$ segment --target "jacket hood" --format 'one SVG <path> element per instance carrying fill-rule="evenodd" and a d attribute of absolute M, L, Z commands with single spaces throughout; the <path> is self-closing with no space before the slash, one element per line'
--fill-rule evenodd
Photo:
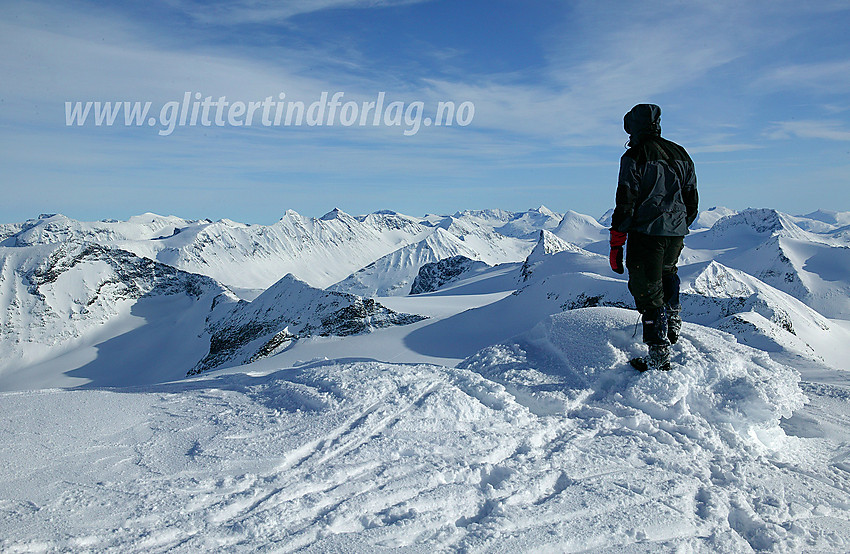
<path fill-rule="evenodd" d="M 638 104 L 631 109 L 624 117 L 624 129 L 634 140 L 645 135 L 660 135 L 661 131 L 660 123 L 661 111 L 659 106 L 652 104 Z"/>

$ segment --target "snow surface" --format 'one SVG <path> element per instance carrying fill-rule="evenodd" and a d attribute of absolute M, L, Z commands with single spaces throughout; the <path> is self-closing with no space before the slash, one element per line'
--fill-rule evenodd
<path fill-rule="evenodd" d="M 615 549 L 644 552 L 679 549 L 713 552 L 764 550 L 844 551 L 850 544 L 850 470 L 847 447 L 831 440 L 788 435 L 779 422 L 804 403 L 796 372 L 716 331 L 688 324 L 674 358 L 683 368 L 673 373 L 637 374 L 625 362 L 637 349 L 631 337 L 631 312 L 615 308 L 586 308 L 554 316 L 515 340 L 486 348 L 456 368 L 372 362 L 322 361 L 266 374 L 235 373 L 132 389 L 4 393 L 0 403 L 3 480 L 0 489 L 0 547 L 7 551 L 65 550 L 193 552 L 203 550 L 253 551 L 259 548 L 281 551 L 577 551 Z"/>
<path fill-rule="evenodd" d="M 0 227 L 0 533 L 0 551 L 195 552 L 200 551 L 413 552 L 749 552 L 850 552 L 850 298 L 848 213 L 821 211 L 798 217 L 771 210 L 708 210 L 698 218 L 680 262 L 684 331 L 673 351 L 674 372 L 637 374 L 626 361 L 644 351 L 625 278 L 608 269 L 605 226 L 572 211 L 562 216 L 542 207 L 524 212 L 481 210 L 416 218 L 386 211 L 355 217 L 335 209 L 317 220 L 289 212 L 272 227 L 142 214 L 127 221 L 77 222 L 56 214 Z M 448 259 L 455 252 L 483 262 L 423 295 L 399 295 L 423 264 Z M 233 347 L 222 369 L 183 379 L 202 357 Z M 371 299 L 317 288 L 341 281 Z"/>

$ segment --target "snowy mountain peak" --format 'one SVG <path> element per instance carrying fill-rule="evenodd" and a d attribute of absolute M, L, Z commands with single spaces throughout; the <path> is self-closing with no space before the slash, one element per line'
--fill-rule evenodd
<path fill-rule="evenodd" d="M 743 272 L 732 269 L 712 260 L 697 275 L 692 282 L 691 289 L 696 293 L 705 297 L 745 297 L 751 295 L 754 291 L 754 287 L 748 282 L 753 280 L 745 278 Z"/>
<path fill-rule="evenodd" d="M 456 219 L 460 219 L 465 217 L 494 222 L 496 221 L 505 222 L 511 219 L 516 214 L 500 209 L 484 209 L 482 210 L 465 210 L 455 212 L 451 217 Z"/>
<path fill-rule="evenodd" d="M 527 281 L 531 276 L 534 266 L 541 262 L 547 257 L 563 251 L 580 252 L 581 248 L 560 238 L 547 230 L 544 229 L 539 232 L 538 242 L 533 249 L 522 265 L 520 273 L 523 281 Z"/>
<path fill-rule="evenodd" d="M 712 235 L 722 236 L 743 231 L 760 235 L 767 235 L 780 234 L 795 237 L 804 237 L 805 233 L 789 216 L 774 209 L 766 208 L 750 208 L 739 213 L 721 218 L 711 228 Z"/>
<path fill-rule="evenodd" d="M 474 259 L 480 258 L 480 254 L 468 246 L 463 240 L 437 226 L 424 240 L 403 247 L 377 260 L 330 287 L 329 290 L 341 291 L 364 296 L 395 296 L 407 294 L 410 290 L 410 285 L 424 265 L 448 258 L 455 257 Z"/>
<path fill-rule="evenodd" d="M 558 214 L 545 206 L 541 204 L 538 208 L 528 211 L 534 211 L 548 217 L 558 218 Z"/>
<path fill-rule="evenodd" d="M 264 304 L 271 304 L 279 300 L 282 295 L 290 295 L 314 288 L 291 273 L 287 273 L 278 281 L 264 291 L 264 292 L 251 302 L 252 305 L 257 306 Z"/>
<path fill-rule="evenodd" d="M 410 289 L 409 295 L 413 295 L 436 291 L 443 286 L 458 280 L 474 271 L 480 271 L 490 266 L 484 262 L 473 260 L 464 256 L 458 255 L 435 262 L 424 264 L 420 269 Z"/>
<path fill-rule="evenodd" d="M 591 217 L 571 210 L 568 210 L 558 224 L 552 231 L 556 236 L 565 241 L 582 246 L 607 238 L 607 228 Z"/>
<path fill-rule="evenodd" d="M 556 227 L 561 217 L 560 214 L 553 212 L 544 206 L 540 206 L 540 208 L 514 214 L 511 217 L 505 224 L 494 228 L 494 230 L 504 235 L 524 239 L 532 239 L 537 236 L 537 232 L 541 229 L 553 230 Z"/>
<path fill-rule="evenodd" d="M 729 216 L 735 215 L 739 212 L 725 207 L 715 206 L 699 213 L 695 221 L 691 226 L 691 230 L 706 229 L 710 228 L 718 221 Z"/>
<path fill-rule="evenodd" d="M 538 241 L 528 258 L 533 260 L 537 256 L 542 257 L 543 255 L 552 254 L 567 250 L 577 251 L 578 247 L 571 243 L 562 239 L 556 235 L 544 229 L 540 231 Z"/>
<path fill-rule="evenodd" d="M 842 212 L 820 209 L 800 217 L 803 217 L 832 225 L 841 226 L 850 225 L 850 212 Z"/>
<path fill-rule="evenodd" d="M 287 274 L 253 301 L 221 305 L 208 320 L 207 331 L 210 335 L 209 352 L 189 373 L 196 374 L 225 365 L 249 363 L 284 350 L 295 341 L 312 336 L 345 336 L 365 333 L 377 328 L 410 324 L 425 318 L 421 316 L 394 312 L 373 300 L 338 291 L 326 291 L 312 287 L 291 274 Z"/>
<path fill-rule="evenodd" d="M 349 215 L 338 208 L 334 208 L 334 209 L 320 217 L 319 219 L 325 221 L 333 220 L 338 219 L 345 219 L 354 220 L 353 216 Z"/>

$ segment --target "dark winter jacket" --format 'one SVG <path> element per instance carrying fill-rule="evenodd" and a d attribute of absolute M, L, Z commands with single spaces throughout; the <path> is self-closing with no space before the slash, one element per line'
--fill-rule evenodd
<path fill-rule="evenodd" d="M 616 196 L 616 206 L 612 218 L 612 229 L 624 232 L 637 232 L 657 236 L 685 236 L 688 232 L 688 228 L 697 216 L 698 198 L 694 165 L 684 148 L 660 136 L 660 108 L 652 104 L 641 104 L 634 107 L 624 118 L 624 128 L 630 136 L 629 147 L 621 159 L 619 178 Z"/>

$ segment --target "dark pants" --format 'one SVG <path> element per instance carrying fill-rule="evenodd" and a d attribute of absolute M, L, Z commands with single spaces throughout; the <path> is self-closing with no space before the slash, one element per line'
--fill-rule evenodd
<path fill-rule="evenodd" d="M 680 282 L 677 272 L 677 262 L 683 247 L 683 237 L 671 237 L 653 236 L 633 232 L 628 235 L 626 250 L 626 263 L 629 273 L 629 289 L 633 296 L 638 310 L 644 317 L 644 343 L 667 343 L 667 311 L 675 311 L 678 315 L 679 305 L 679 288 Z M 645 324 L 652 322 L 648 329 Z"/>

